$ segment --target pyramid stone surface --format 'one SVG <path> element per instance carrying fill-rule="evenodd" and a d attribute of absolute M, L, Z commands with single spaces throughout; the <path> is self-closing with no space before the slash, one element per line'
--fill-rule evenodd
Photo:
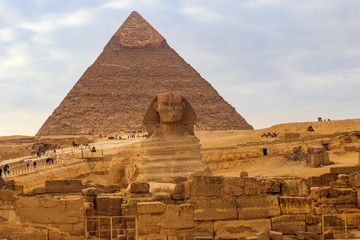
<path fill-rule="evenodd" d="M 186 97 L 192 104 L 198 117 L 195 129 L 202 130 L 254 129 L 236 111 L 231 105 L 227 103 L 209 83 L 204 79 L 167 44 L 166 39 L 162 36 L 137 12 L 132 12 L 126 20 L 109 41 L 98 58 L 85 72 L 67 95 L 45 122 L 36 135 L 56 135 L 102 133 L 109 133 L 132 130 L 137 130 L 142 124 L 142 120 L 154 95 L 165 92 L 172 92 Z"/>

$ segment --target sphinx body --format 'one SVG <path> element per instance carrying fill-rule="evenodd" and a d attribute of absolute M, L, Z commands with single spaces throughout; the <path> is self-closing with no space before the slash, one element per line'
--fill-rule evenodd
<path fill-rule="evenodd" d="M 188 101 L 181 96 L 170 93 L 158 94 L 153 100 L 144 118 L 143 122 L 148 132 L 148 138 L 142 143 L 140 156 L 136 163 L 136 181 L 140 181 L 164 183 L 174 183 L 176 178 L 181 177 L 187 177 L 194 174 L 211 174 L 207 165 L 202 159 L 200 152 L 200 148 L 199 139 L 194 136 L 194 126 L 196 119 L 196 114 Z"/>

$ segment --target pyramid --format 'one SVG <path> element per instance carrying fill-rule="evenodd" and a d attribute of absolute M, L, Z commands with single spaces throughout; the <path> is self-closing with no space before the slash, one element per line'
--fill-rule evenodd
<path fill-rule="evenodd" d="M 70 135 L 100 133 L 111 133 L 123 131 L 131 131 L 139 129 L 149 104 L 156 94 L 167 92 L 172 92 L 186 97 L 191 103 L 198 117 L 195 129 L 204 130 L 254 129 L 236 111 L 231 105 L 227 103 L 209 83 L 201 77 L 199 73 L 183 60 L 167 43 L 165 38 L 160 34 L 138 13 L 133 11 L 108 42 L 95 62 L 88 68 L 60 104 L 48 118 L 42 126 L 36 135 Z"/>

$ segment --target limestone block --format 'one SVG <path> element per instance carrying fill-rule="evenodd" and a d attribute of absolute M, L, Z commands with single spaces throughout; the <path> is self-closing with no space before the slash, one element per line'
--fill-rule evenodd
<path fill-rule="evenodd" d="M 15 206 L 18 208 L 36 208 L 40 206 L 40 202 L 38 198 L 34 197 L 18 197 L 20 198 L 15 201 Z"/>
<path fill-rule="evenodd" d="M 200 240 L 206 240 L 210 238 L 210 240 L 212 240 L 214 231 L 213 230 L 213 223 L 209 221 L 203 221 L 199 222 L 195 222 L 195 226 L 189 229 L 176 229 L 175 230 L 179 230 L 179 234 L 175 236 L 174 240 L 180 239 L 189 240 L 199 239 Z M 175 229 L 171 229 L 165 229 L 168 236 L 168 240 L 169 238 L 168 230 L 173 230 Z"/>
<path fill-rule="evenodd" d="M 245 239 L 249 240 L 261 240 L 256 236 L 254 237 L 249 237 Z"/>
<path fill-rule="evenodd" d="M 191 197 L 218 197 L 222 196 L 224 185 L 224 179 L 223 177 L 213 176 L 193 176 L 191 179 Z"/>
<path fill-rule="evenodd" d="M 49 180 L 45 181 L 45 193 L 70 193 L 81 192 L 81 191 L 83 187 L 81 180 L 77 180 L 73 179 L 74 180 Z"/>
<path fill-rule="evenodd" d="M 310 154 L 317 154 L 321 153 L 326 152 L 326 151 L 325 147 L 322 146 L 312 145 L 307 148 L 307 152 Z"/>
<path fill-rule="evenodd" d="M 300 196 L 307 197 L 310 193 L 310 189 L 308 184 L 306 180 L 302 179 L 298 180 L 285 180 L 282 185 L 282 194 L 286 196 Z"/>
<path fill-rule="evenodd" d="M 150 187 L 149 183 L 141 182 L 133 182 L 129 184 L 127 191 L 131 193 L 148 193 L 150 188 Z"/>
<path fill-rule="evenodd" d="M 313 232 L 299 231 L 297 233 L 296 231 L 297 238 L 300 240 L 319 240 L 320 238 L 321 237 L 317 234 Z"/>
<path fill-rule="evenodd" d="M 164 220 L 162 224 L 163 229 L 164 228 L 190 228 L 194 227 L 194 213 L 193 209 L 190 204 L 184 204 L 180 205 L 167 205 L 166 208 L 164 216 Z"/>
<path fill-rule="evenodd" d="M 280 181 L 277 180 L 267 179 L 265 183 L 266 187 L 267 193 L 280 193 L 281 191 L 281 185 Z"/>
<path fill-rule="evenodd" d="M 314 202 L 318 202 L 320 204 L 328 204 L 326 205 L 333 204 L 348 204 L 357 203 L 357 191 L 350 188 L 338 188 L 326 187 L 322 187 L 320 188 L 312 188 L 312 191 L 308 198 L 312 199 Z"/>
<path fill-rule="evenodd" d="M 334 239 L 334 235 L 332 231 L 330 230 L 328 230 L 324 232 L 324 238 L 327 239 Z"/>
<path fill-rule="evenodd" d="M 238 219 L 250 219 L 265 218 L 272 217 L 280 215 L 280 210 L 278 198 L 277 196 L 241 196 L 236 199 L 237 208 L 238 214 Z"/>
<path fill-rule="evenodd" d="M 97 214 L 101 216 L 120 216 L 121 214 L 121 206 L 123 198 L 122 196 L 104 195 L 98 195 L 96 198 L 96 204 Z"/>
<path fill-rule="evenodd" d="M 62 209 L 54 208 L 19 208 L 21 209 L 16 209 L 16 212 L 22 222 L 28 222 L 44 224 L 63 223 L 64 223 L 67 216 L 67 212 Z"/>
<path fill-rule="evenodd" d="M 360 173 L 358 172 L 354 173 L 352 173 L 349 178 L 350 182 L 350 185 L 353 187 L 359 188 L 360 186 Z"/>
<path fill-rule="evenodd" d="M 248 172 L 244 171 L 243 170 L 240 174 L 240 178 L 243 178 L 248 177 Z"/>
<path fill-rule="evenodd" d="M 139 235 L 158 234 L 160 234 L 160 225 L 148 224 L 140 224 L 139 222 L 138 227 L 138 231 Z"/>
<path fill-rule="evenodd" d="M 308 156 L 308 158 L 307 163 L 312 167 L 318 167 L 322 165 L 323 161 L 323 157 L 322 153 L 318 153 L 320 154 L 312 154 Z"/>
<path fill-rule="evenodd" d="M 261 233 L 256 233 L 256 235 L 259 239 L 260 240 L 269 240 L 269 236 L 267 232 L 259 232 Z"/>
<path fill-rule="evenodd" d="M 161 224 L 162 221 L 164 217 L 164 214 L 162 213 L 144 213 L 142 214 L 138 214 L 138 222 L 142 224 L 150 224 L 157 225 Z"/>
<path fill-rule="evenodd" d="M 48 231 L 47 227 L 43 226 L 34 225 L 16 224 L 1 224 L 0 227 L 0 239 L 6 239 L 13 240 L 11 239 L 32 240 L 39 240 L 48 239 Z"/>
<path fill-rule="evenodd" d="M 282 240 L 283 238 L 283 234 L 281 232 L 275 231 L 270 231 L 269 236 L 270 240 Z"/>
<path fill-rule="evenodd" d="M 165 204 L 164 204 L 160 202 L 141 202 L 137 203 L 137 211 L 139 214 L 150 213 L 163 213 L 165 210 Z"/>
<path fill-rule="evenodd" d="M 282 240 L 298 240 L 296 236 L 294 235 L 283 235 L 282 238 Z"/>
<path fill-rule="evenodd" d="M 293 214 L 310 213 L 311 209 L 311 200 L 305 197 L 280 197 L 279 199 L 281 211 L 282 214 Z"/>
<path fill-rule="evenodd" d="M 60 231 L 63 232 L 68 233 L 72 236 L 82 236 L 84 233 L 84 222 L 78 222 L 80 223 L 72 224 L 67 223 L 61 224 L 59 225 Z"/>
<path fill-rule="evenodd" d="M 195 220 L 213 220 L 232 219 L 236 219 L 237 217 L 236 203 L 235 199 L 227 198 L 229 199 L 195 199 L 190 201 L 190 203 L 192 203 L 194 207 L 194 216 Z"/>
<path fill-rule="evenodd" d="M 175 204 L 175 202 L 172 198 L 172 194 L 171 193 L 163 192 L 156 192 L 152 194 L 152 198 L 154 202 L 161 202 L 167 205 L 174 204 Z"/>
<path fill-rule="evenodd" d="M 33 189 L 32 194 L 33 195 L 39 195 L 44 194 L 44 189 L 41 187 L 37 187 Z"/>
<path fill-rule="evenodd" d="M 356 204 L 337 204 L 336 203 L 335 208 L 338 213 L 343 213 L 344 211 L 353 210 L 358 210 Z"/>
<path fill-rule="evenodd" d="M 222 221 L 218 221 L 214 222 L 214 227 L 215 237 L 216 239 L 221 238 L 236 237 L 240 238 L 241 237 L 250 237 L 254 236 L 255 233 L 262 232 L 270 232 L 271 228 L 270 219 L 255 219 L 253 220 L 244 220 Z"/>
<path fill-rule="evenodd" d="M 307 225 L 311 225 L 321 223 L 321 215 L 316 215 L 313 213 L 309 214 L 306 214 L 305 219 Z"/>
<path fill-rule="evenodd" d="M 244 186 L 245 194 L 249 196 L 257 195 L 260 194 L 259 189 L 259 183 L 257 179 L 252 177 L 248 178 L 245 178 Z"/>
<path fill-rule="evenodd" d="M 13 202 L 15 199 L 14 192 L 6 189 L 0 189 L 0 201 Z"/>
<path fill-rule="evenodd" d="M 323 155 L 323 164 L 326 165 L 330 165 L 331 163 L 329 156 L 329 153 L 328 152 L 324 152 Z"/>
<path fill-rule="evenodd" d="M 224 194 L 231 196 L 240 196 L 245 194 L 245 179 L 240 177 L 225 177 L 224 182 Z"/>
<path fill-rule="evenodd" d="M 82 194 L 86 196 L 93 196 L 98 194 L 98 192 L 97 188 L 93 187 L 88 187 L 90 188 L 86 188 L 81 191 Z"/>
<path fill-rule="evenodd" d="M 167 240 L 167 238 L 166 234 L 148 234 L 146 238 L 146 240 Z"/>
<path fill-rule="evenodd" d="M 307 225 L 306 230 L 309 232 L 313 232 L 319 234 L 323 233 L 322 232 L 321 223 L 317 223 L 319 224 L 309 225 Z"/>
<path fill-rule="evenodd" d="M 185 199 L 186 191 L 186 183 L 182 182 L 181 183 L 177 183 L 175 186 L 174 191 L 172 197 L 175 200 L 183 200 Z"/>
<path fill-rule="evenodd" d="M 297 231 L 306 231 L 305 214 L 301 214 L 295 215 L 283 215 L 276 217 L 271 218 L 272 230 L 278 231 L 283 233 L 284 234 L 296 234 Z"/>

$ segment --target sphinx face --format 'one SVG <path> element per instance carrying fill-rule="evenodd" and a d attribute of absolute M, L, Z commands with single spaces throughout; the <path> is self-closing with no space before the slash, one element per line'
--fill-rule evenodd
<path fill-rule="evenodd" d="M 160 122 L 163 123 L 176 123 L 181 122 L 182 119 L 182 115 L 184 108 L 182 100 L 183 99 L 179 96 L 174 95 L 170 94 L 158 95 L 157 110 L 160 116 Z"/>

